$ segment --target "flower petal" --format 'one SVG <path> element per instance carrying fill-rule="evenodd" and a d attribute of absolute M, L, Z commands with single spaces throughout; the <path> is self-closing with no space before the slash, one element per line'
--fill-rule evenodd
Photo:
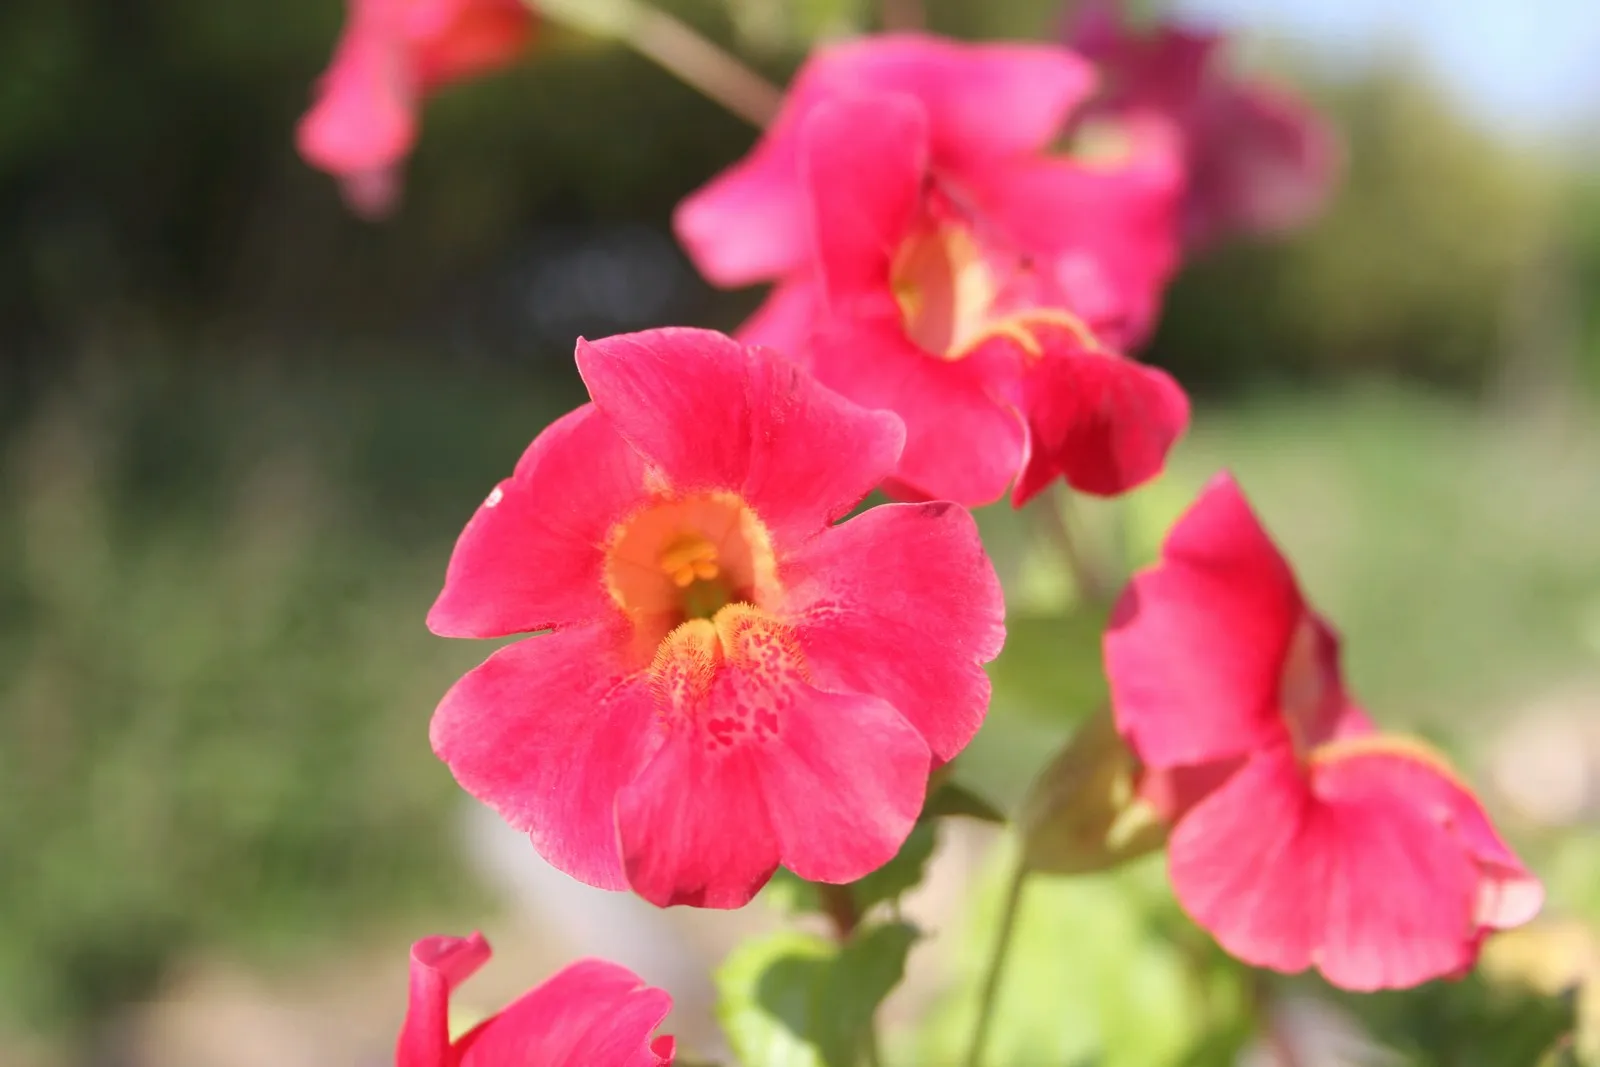
<path fill-rule="evenodd" d="M 548 862 L 583 882 L 608 889 L 626 888 L 613 812 L 617 793 L 643 768 L 655 739 L 653 699 L 643 675 L 628 675 L 618 660 L 630 637 L 622 624 L 595 624 L 522 640 L 501 649 L 455 684 L 436 709 L 430 732 L 433 748 L 466 791 L 493 808 L 512 826 L 529 833 L 534 846 Z"/>
<path fill-rule="evenodd" d="M 392 3 L 381 0 L 355 0 L 331 63 L 317 86 L 317 101 L 297 125 L 296 137 L 299 152 L 311 165 L 336 175 L 372 173 L 388 170 L 409 152 L 416 136 L 416 82 L 406 54 L 402 28 L 397 23 Z"/>
<path fill-rule="evenodd" d="M 411 950 L 409 999 L 406 1017 L 398 1040 L 396 1067 L 452 1067 L 449 1021 L 449 999 L 454 990 L 490 958 L 490 947 L 482 936 L 476 932 L 466 938 L 435 936 L 416 941 Z"/>
<path fill-rule="evenodd" d="M 895 305 L 890 283 L 893 260 L 918 216 L 929 165 L 930 135 L 927 113 L 912 96 L 880 93 L 843 97 L 818 105 L 802 128 L 801 166 L 809 201 L 817 258 L 829 313 L 838 316 L 858 315 L 863 309 L 854 306 L 865 300 L 882 309 Z"/>
<path fill-rule="evenodd" d="M 821 301 L 818 285 L 808 273 L 781 280 L 752 315 L 741 325 L 734 336 L 741 344 L 766 346 L 805 366 Z"/>
<path fill-rule="evenodd" d="M 647 767 L 618 797 L 617 816 L 629 884 L 641 897 L 661 907 L 682 904 L 698 907 L 730 909 L 744 906 L 771 877 L 780 861 L 778 840 L 762 798 L 759 767 L 749 746 L 740 744 L 724 751 L 699 728 L 674 729 Z"/>
<path fill-rule="evenodd" d="M 1312 763 L 1312 785 L 1320 803 L 1340 815 L 1345 840 L 1342 876 L 1329 889 L 1327 943 L 1319 967 L 1330 982 L 1351 989 L 1398 988 L 1461 972 L 1474 962 L 1480 941 L 1478 909 L 1488 887 L 1474 852 L 1480 826 L 1504 855 L 1511 855 L 1489 829 L 1476 802 L 1455 780 L 1447 765 L 1418 747 L 1390 738 L 1366 738 L 1318 751 Z M 1459 821 L 1464 815 L 1478 823 L 1471 834 L 1461 834 Z"/>
<path fill-rule="evenodd" d="M 817 685 L 824 689 L 869 694 L 885 699 L 921 733 L 937 760 L 948 761 L 966 745 L 982 723 L 989 702 L 990 684 L 982 665 L 997 656 L 1005 638 L 1003 595 L 969 512 L 943 502 L 877 506 L 820 536 L 789 560 L 786 578 L 790 584 L 788 613 Z"/>
<path fill-rule="evenodd" d="M 1090 91 L 1094 77 L 1088 65 L 1065 48 L 1028 44 L 970 44 L 922 35 L 876 35 L 818 49 L 796 76 L 780 112 L 751 153 L 684 201 L 674 215 L 674 228 L 701 271 L 717 285 L 734 286 L 786 274 L 805 264 L 811 256 L 810 231 L 799 169 L 799 134 L 806 119 L 817 105 L 844 95 L 879 92 L 914 95 L 930 116 L 936 164 L 958 172 L 981 161 L 1023 153 L 1045 145 L 1059 130 L 1067 115 Z"/>
<path fill-rule="evenodd" d="M 521 0 L 430 0 L 421 4 L 413 2 L 407 14 L 407 30 L 411 37 L 420 84 L 429 89 L 503 68 L 513 62 L 531 40 L 535 25 L 531 9 Z"/>
<path fill-rule="evenodd" d="M 526 1064 L 541 1067 L 658 1067 L 666 1062 L 652 1051 L 651 1034 L 673 1007 L 667 991 L 647 986 L 631 971 L 607 961 L 589 959 L 573 963 L 462 1038 L 461 1067 L 503 1067 Z"/>
<path fill-rule="evenodd" d="M 605 587 L 603 547 L 612 527 L 645 497 L 644 463 L 593 405 L 584 405 L 548 426 L 527 449 L 510 478 L 499 483 L 467 524 L 452 554 L 443 589 L 428 616 L 428 627 L 440 636 L 497 637 L 617 616 L 617 610 Z"/>
<path fill-rule="evenodd" d="M 1096 164 L 1065 157 L 1045 157 L 986 169 L 971 179 L 968 188 L 982 217 L 1007 241 L 1030 252 L 1046 273 L 1062 306 L 1095 326 L 1098 332 L 1126 351 L 1142 343 L 1155 322 L 1165 288 L 1178 264 L 1178 218 L 1184 186 L 1180 151 L 1171 125 L 1151 119 L 1125 123 L 1130 151 L 1121 163 Z"/>
<path fill-rule="evenodd" d="M 1254 965 L 1295 972 L 1313 963 L 1332 984 L 1354 990 L 1408 987 L 1462 970 L 1476 953 L 1472 922 L 1478 876 L 1459 841 L 1405 789 L 1407 776 L 1376 767 L 1327 773 L 1319 767 L 1308 785 L 1287 745 L 1253 756 L 1243 769 L 1181 820 L 1170 841 L 1171 873 L 1181 903 L 1229 952 Z"/>
<path fill-rule="evenodd" d="M 811 375 L 767 348 L 747 348 L 713 331 L 668 328 L 578 343 L 577 365 L 597 404 L 620 433 L 680 491 L 732 490 L 751 506 L 778 540 L 807 536 L 845 514 L 891 472 L 904 444 L 904 429 L 896 415 L 862 409 L 818 383 Z"/>
<path fill-rule="evenodd" d="M 1159 563 L 1135 575 L 1115 607 L 1104 640 L 1105 663 L 1117 724 L 1144 764 L 1160 767 L 1206 763 L 1284 741 L 1289 729 L 1279 711 L 1280 688 L 1291 643 L 1308 610 L 1289 568 L 1229 474 L 1215 476 L 1167 536 Z"/>
<path fill-rule="evenodd" d="M 1029 429 L 1027 461 L 1012 493 L 1013 506 L 1020 507 L 1060 475 L 1077 491 L 1100 496 L 1114 496 L 1137 487 L 1161 474 L 1168 452 L 1187 427 L 1190 407 L 1187 396 L 1169 374 L 1110 352 L 1092 352 L 1076 345 L 1060 353 L 1046 352 L 1022 379 L 1022 408 Z"/>
<path fill-rule="evenodd" d="M 991 160 L 1012 157 L 1043 148 L 1059 133 L 1070 113 L 1092 93 L 1096 77 L 1090 64 L 1066 48 L 1047 44 L 1014 42 L 976 44 L 921 34 L 892 34 L 860 38 L 820 50 L 796 79 L 797 85 L 825 100 L 850 92 L 885 91 L 912 94 L 931 116 L 937 166 L 956 172 Z"/>
<path fill-rule="evenodd" d="M 1386 790 L 1427 812 L 1436 822 L 1448 828 L 1478 870 L 1478 882 L 1473 920 L 1481 933 L 1513 928 L 1532 920 L 1543 906 L 1544 889 L 1497 833 L 1476 796 L 1458 777 L 1448 761 L 1423 743 L 1403 737 L 1347 734 L 1315 751 L 1313 758 L 1319 792 L 1333 795 L 1352 790 Z"/>
<path fill-rule="evenodd" d="M 859 879 L 893 859 L 913 827 L 921 809 L 931 766 L 929 747 L 920 734 L 893 706 L 873 694 L 824 692 L 804 685 L 796 686 L 777 733 L 760 751 L 761 787 L 783 864 L 803 879 L 840 884 Z"/>
<path fill-rule="evenodd" d="M 978 506 L 998 500 L 1020 468 L 1024 454 L 1025 430 L 1019 415 L 995 394 L 985 370 L 975 357 L 951 362 L 929 355 L 909 341 L 895 324 L 840 322 L 816 335 L 810 362 L 819 379 L 865 407 L 892 410 L 905 421 L 906 441 L 894 478 L 926 498 L 951 500 L 967 506 Z"/>

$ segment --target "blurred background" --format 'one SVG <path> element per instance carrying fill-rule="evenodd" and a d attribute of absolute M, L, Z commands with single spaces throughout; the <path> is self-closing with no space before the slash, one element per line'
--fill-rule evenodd
<path fill-rule="evenodd" d="M 709 290 L 677 249 L 666 224 L 675 202 L 749 147 L 752 129 L 625 48 L 550 26 L 516 69 L 445 91 L 429 104 L 400 212 L 379 225 L 352 218 L 329 180 L 297 159 L 291 136 L 344 17 L 338 0 L 219 5 L 209 0 L 9 0 L 0 24 L 0 1063 L 42 1067 L 282 1067 L 387 1063 L 404 1000 L 406 947 L 417 935 L 482 927 L 499 953 L 472 995 L 488 1010 L 575 954 L 608 953 L 679 994 L 678 1033 L 713 1054 L 706 971 L 741 932 L 778 921 L 776 912 L 669 916 L 567 884 L 462 797 L 425 740 L 433 703 L 489 647 L 432 638 L 421 625 L 462 522 L 543 425 L 583 396 L 570 362 L 573 339 L 672 323 L 734 327 L 757 296 Z M 1220 248 L 1183 272 L 1148 358 L 1171 369 L 1198 399 L 1194 428 L 1165 478 L 1130 502 L 1132 542 L 1145 556 L 1208 474 L 1232 466 L 1345 639 L 1353 686 L 1381 721 L 1430 736 L 1459 758 L 1552 891 L 1551 915 L 1580 924 L 1600 917 L 1600 17 L 1589 0 L 1322 3 L 1318 0 L 1193 0 L 1178 11 L 1235 31 L 1234 60 L 1299 86 L 1344 133 L 1347 177 L 1323 217 L 1296 236 Z M 1036 891 L 1026 975 L 1005 1002 L 1014 1067 L 1226 1063 L 1182 970 L 1195 939 L 1178 935 L 1158 862 Z M 1012 593 L 1013 640 L 996 668 L 995 710 L 967 772 L 1004 800 L 1099 697 L 1093 616 L 1022 521 L 1005 512 L 982 516 Z M 889 1015 L 897 1062 L 935 1067 L 987 943 L 994 835 L 949 831 L 912 909 L 943 936 Z M 1474 983 L 1355 1005 L 1305 985 L 1305 1011 L 1349 1013 L 1416 1064 L 1531 1063 L 1472 1034 L 1507 1032 L 1507 994 Z M 780 83 L 815 39 L 875 26 L 873 0 L 658 0 Z M 1057 0 L 926 0 L 930 27 L 966 37 L 1051 36 L 1062 19 Z"/>

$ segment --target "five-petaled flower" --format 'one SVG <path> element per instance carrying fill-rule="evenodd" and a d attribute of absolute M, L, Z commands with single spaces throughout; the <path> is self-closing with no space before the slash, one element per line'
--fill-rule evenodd
<path fill-rule="evenodd" d="M 733 907 L 746 903 L 781 863 L 806 879 L 839 883 L 861 877 L 893 857 L 918 815 L 932 764 L 952 758 L 976 732 L 987 707 L 990 686 L 981 665 L 997 654 L 1004 637 L 1002 593 L 969 513 L 951 503 L 885 505 L 833 526 L 893 470 L 904 440 L 899 418 L 845 401 L 777 354 L 708 331 L 665 329 L 578 344 L 577 364 L 594 400 L 545 430 L 469 522 L 458 543 L 428 625 L 442 636 L 490 637 L 554 629 L 502 649 L 456 684 L 434 714 L 432 744 L 463 786 L 521 829 L 551 863 L 593 886 L 633 889 L 654 903 Z"/>
<path fill-rule="evenodd" d="M 1170 875 L 1179 901 L 1229 952 L 1249 963 L 1291 973 L 1314 965 L 1331 983 L 1351 989 L 1401 988 L 1470 968 L 1485 935 L 1532 919 L 1542 901 L 1542 887 L 1496 834 L 1479 803 L 1442 757 L 1416 741 L 1378 735 L 1340 681 L 1337 635 L 1303 598 L 1293 574 L 1230 476 L 1220 475 L 1171 530 L 1157 564 L 1135 576 L 1117 606 L 1105 637 L 1105 659 L 1117 724 L 1150 774 L 1189 778 L 1169 844 Z"/>
<path fill-rule="evenodd" d="M 423 95 L 444 85 L 505 66 L 521 52 L 533 34 L 533 18 L 524 0 L 348 0 L 346 24 L 331 63 L 318 85 L 317 100 L 301 121 L 296 135 L 300 154 L 311 164 L 336 176 L 352 210 L 370 217 L 389 212 L 399 197 L 399 167 L 417 139 L 417 111 Z"/>
<path fill-rule="evenodd" d="M 666 991 L 646 986 L 635 974 L 615 964 L 591 958 L 571 965 L 452 1041 L 449 1017 L 450 999 L 455 989 L 489 960 L 491 946 L 476 932 L 467 938 L 436 936 L 417 941 L 411 948 L 409 1005 L 397 1046 L 396 1067 L 509 1067 L 580 1064 L 584 1067 L 670 1067 L 676 1046 L 672 1036 L 650 1037 L 673 1006 Z"/>
<path fill-rule="evenodd" d="M 1285 88 L 1264 81 L 1236 78 L 1225 68 L 1225 36 L 1164 21 L 1143 34 L 1128 27 L 1119 0 L 1087 0 L 1075 12 L 1064 34 L 1067 43 L 1100 63 L 1105 85 L 1098 99 L 1082 113 L 1082 131 L 1091 138 L 1138 139 L 1139 124 L 1155 114 L 1171 119 L 1180 137 L 1187 180 L 1181 227 L 1186 245 L 1196 250 L 1235 235 L 1273 234 L 1297 228 L 1309 221 L 1325 204 L 1341 168 L 1341 143 L 1326 121 L 1304 101 Z"/>
<path fill-rule="evenodd" d="M 1152 149 L 1110 163 L 1085 161 L 1045 151 L 1093 86 L 1090 66 L 1065 49 L 1035 45 L 968 45 L 919 36 L 891 36 L 824 48 L 802 70 L 780 116 L 749 157 L 683 203 L 675 221 L 689 252 L 714 282 L 735 284 L 776 277 L 780 284 L 744 330 L 745 338 L 771 344 L 804 358 L 826 384 L 869 406 L 893 409 L 907 422 L 907 444 L 894 480 L 897 493 L 978 504 L 995 500 L 1015 478 L 1014 503 L 1022 503 L 1059 474 L 1082 491 L 1111 495 L 1153 478 L 1188 418 L 1187 400 L 1169 376 L 1125 358 L 1116 350 L 1146 335 L 1175 260 L 1176 206 L 1182 183 L 1175 153 Z"/>

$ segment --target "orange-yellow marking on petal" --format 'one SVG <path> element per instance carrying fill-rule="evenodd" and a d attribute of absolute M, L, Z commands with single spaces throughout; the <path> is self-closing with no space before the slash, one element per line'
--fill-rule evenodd
<path fill-rule="evenodd" d="M 901 244 L 891 267 L 891 287 L 900 308 L 907 336 L 932 355 L 951 361 L 963 359 L 992 338 L 1012 340 L 1028 357 L 1036 358 L 1044 354 L 1039 330 L 1052 327 L 1069 330 L 1088 351 L 1105 351 L 1085 322 L 1061 308 L 1035 308 L 1005 312 L 998 311 L 1002 285 L 969 228 L 947 222 L 922 230 Z"/>
<path fill-rule="evenodd" d="M 1461 778 L 1446 756 L 1422 740 L 1408 736 L 1370 734 L 1339 739 L 1317 746 L 1310 751 L 1307 763 L 1313 767 L 1365 756 L 1387 756 L 1410 760 L 1423 765 L 1444 777 L 1465 792 L 1472 793 L 1471 789 Z"/>
<path fill-rule="evenodd" d="M 777 564 L 769 533 L 754 511 L 735 493 L 716 492 L 683 497 L 658 496 L 615 527 L 606 541 L 604 579 L 612 600 L 638 624 L 658 636 L 689 618 L 709 619 L 719 608 L 734 602 L 764 603 L 777 595 Z"/>

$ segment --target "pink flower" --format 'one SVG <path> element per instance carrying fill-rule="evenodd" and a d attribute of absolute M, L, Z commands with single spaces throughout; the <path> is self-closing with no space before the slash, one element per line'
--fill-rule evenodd
<path fill-rule="evenodd" d="M 1147 170 L 1096 171 L 1068 161 L 1044 159 L 997 168 L 954 185 L 935 168 L 928 113 L 909 95 L 844 96 L 815 108 L 806 124 L 801 148 L 824 316 L 808 352 L 820 380 L 865 405 L 894 410 L 907 422 L 907 444 L 895 477 L 903 492 L 982 504 L 997 498 L 1014 479 L 1013 502 L 1019 506 L 1059 475 L 1080 491 L 1113 496 L 1159 475 L 1168 451 L 1188 423 L 1188 399 L 1167 374 L 1122 356 L 1105 339 L 1137 337 L 1154 315 L 1158 277 L 1164 277 L 1171 234 L 1172 170 L 1152 161 Z"/>
<path fill-rule="evenodd" d="M 417 139 L 417 111 L 423 95 L 444 85 L 508 65 L 525 46 L 533 33 L 533 17 L 522 0 L 348 0 L 346 25 L 332 62 L 318 85 L 317 101 L 296 129 L 299 152 L 309 163 L 336 176 L 352 209 L 366 217 L 380 216 L 393 208 L 400 190 L 399 166 Z"/>
<path fill-rule="evenodd" d="M 1230 76 L 1222 56 L 1225 37 L 1166 22 L 1144 36 L 1129 30 L 1118 0 L 1084 0 L 1065 36 L 1068 43 L 1101 64 L 1107 89 L 1085 116 L 1085 128 L 1125 125 L 1130 119 L 1157 114 L 1169 117 L 1181 132 L 1187 182 L 1183 219 L 1185 243 L 1192 248 L 1204 247 L 1236 234 L 1275 234 L 1303 226 L 1322 209 L 1342 165 L 1338 137 L 1316 112 L 1289 90 L 1260 81 L 1245 81 Z"/>
<path fill-rule="evenodd" d="M 857 879 L 893 857 L 920 811 L 930 766 L 960 752 L 983 720 L 990 689 L 983 668 L 1004 642 L 1002 595 L 969 513 L 948 503 L 883 506 L 832 526 L 893 469 L 904 439 L 898 417 L 856 407 L 773 353 L 708 331 L 664 329 L 578 344 L 577 360 L 593 401 L 547 428 L 467 524 L 428 622 L 438 635 L 488 638 L 552 628 L 555 632 L 503 647 L 447 693 L 432 722 L 433 745 L 463 786 L 529 835 L 544 858 L 589 885 L 633 889 L 656 904 L 740 907 L 783 865 L 806 879 L 838 883 Z"/>
<path fill-rule="evenodd" d="M 490 946 L 476 933 L 467 938 L 436 936 L 417 941 L 411 949 L 409 1006 L 397 1046 L 396 1067 L 494 1067 L 581 1064 L 585 1067 L 668 1067 L 674 1058 L 674 1039 L 667 1035 L 651 1041 L 649 1036 L 671 1009 L 672 1000 L 665 991 L 647 986 L 627 969 L 598 959 L 574 963 L 452 1042 L 448 1019 L 450 994 L 490 958 Z"/>
<path fill-rule="evenodd" d="M 1290 570 L 1230 476 L 1215 478 L 1168 536 L 1159 563 L 1135 576 L 1114 612 L 1104 643 L 1117 726 L 1157 781 L 1146 797 L 1164 794 L 1177 821 L 1170 839 L 1170 872 L 1179 901 L 1228 951 L 1251 964 L 1293 973 L 1314 965 L 1333 984 L 1357 990 L 1404 987 L 1469 969 L 1486 934 L 1527 922 L 1542 905 L 1542 887 L 1496 834 L 1476 798 L 1442 758 L 1416 741 L 1377 735 L 1339 678 L 1337 635 L 1305 601 Z"/>

